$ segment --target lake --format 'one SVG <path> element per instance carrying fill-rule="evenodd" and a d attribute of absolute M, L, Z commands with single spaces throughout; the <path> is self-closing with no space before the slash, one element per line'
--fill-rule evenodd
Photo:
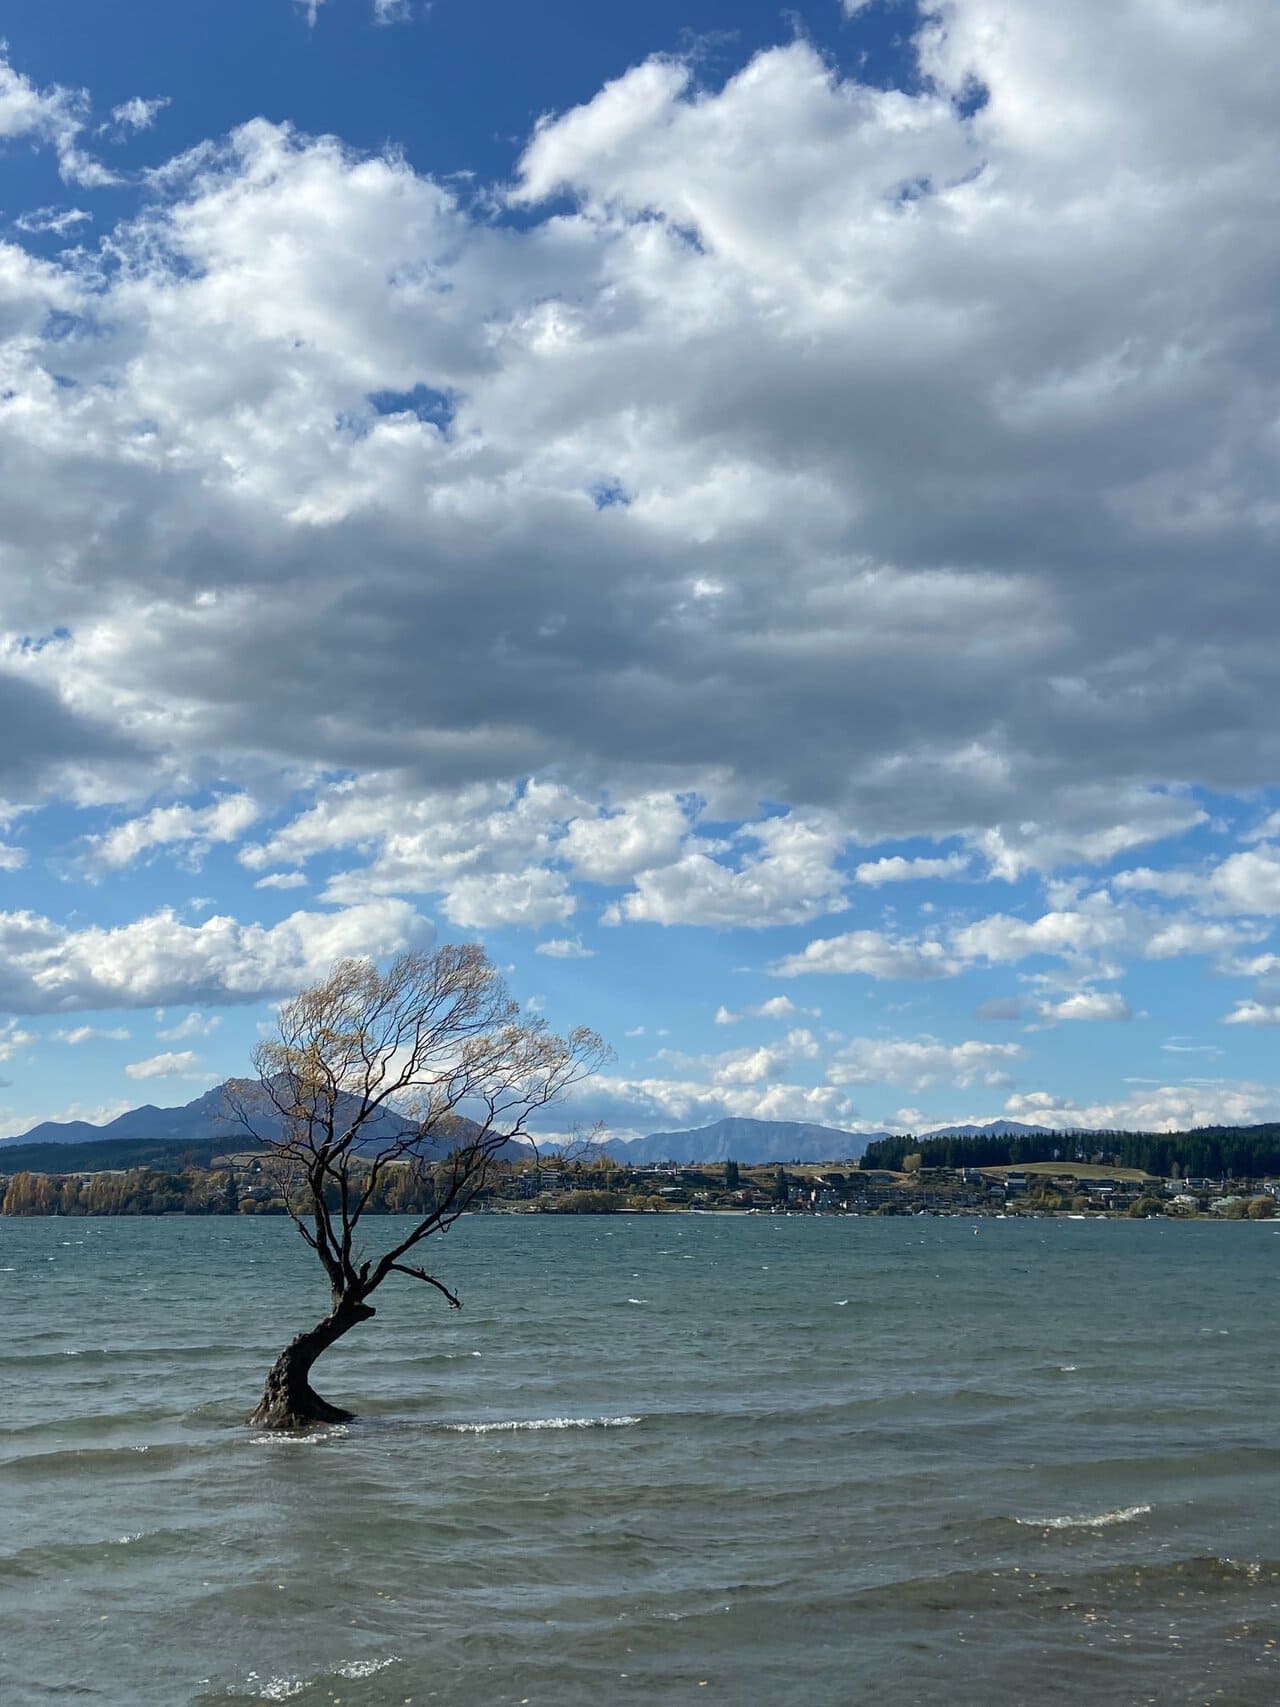
<path fill-rule="evenodd" d="M 641 1217 L 470 1216 L 436 1244 L 435 1269 L 463 1294 L 462 1313 L 407 1279 L 382 1289 L 378 1316 L 317 1365 L 316 1388 L 363 1420 L 300 1439 L 261 1438 L 240 1426 L 282 1342 L 325 1311 L 320 1268 L 287 1221 L 254 1219 L 0 1220 L 4 1406 L 0 1421 L 0 1699 L 9 1707 L 69 1699 L 144 1707 L 265 1699 L 309 1704 L 585 1707 L 614 1702 L 982 1707 L 1273 1704 L 1280 1696 L 1280 1412 L 1275 1393 L 1280 1228 L 1254 1224 L 674 1216 Z"/>

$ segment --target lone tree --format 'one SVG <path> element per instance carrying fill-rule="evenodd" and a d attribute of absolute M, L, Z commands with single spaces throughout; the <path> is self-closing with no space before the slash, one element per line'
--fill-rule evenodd
<path fill-rule="evenodd" d="M 295 1429 L 353 1418 L 312 1390 L 309 1377 L 316 1360 L 355 1325 L 376 1315 L 369 1298 L 393 1274 L 425 1282 L 457 1309 L 461 1302 L 444 1282 L 406 1258 L 431 1235 L 446 1231 L 486 1185 L 495 1160 L 508 1142 L 525 1135 L 530 1119 L 608 1058 L 602 1039 L 585 1027 L 559 1037 L 540 1019 L 522 1018 L 493 965 L 477 945 L 447 945 L 428 953 L 405 953 L 383 974 L 369 960 L 347 959 L 282 1007 L 277 1038 L 261 1043 L 253 1054 L 257 1080 L 241 1082 L 229 1095 L 233 1114 L 268 1151 L 264 1161 L 300 1233 L 323 1267 L 330 1285 L 329 1314 L 290 1342 L 272 1367 L 250 1425 L 273 1429 Z M 357 1245 L 357 1229 L 393 1170 L 408 1169 L 427 1206 L 407 1233 L 400 1224 L 375 1256 Z"/>

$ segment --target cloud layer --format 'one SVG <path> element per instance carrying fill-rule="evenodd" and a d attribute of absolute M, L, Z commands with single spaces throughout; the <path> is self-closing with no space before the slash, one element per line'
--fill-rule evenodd
<path fill-rule="evenodd" d="M 84 822 L 57 850 L 66 881 L 102 886 L 175 861 L 191 872 L 234 858 L 259 902 L 315 885 L 305 909 L 186 923 L 168 906 L 98 925 L 13 903 L 0 917 L 0 1000 L 14 1015 L 261 1000 L 346 952 L 386 952 L 429 936 L 423 896 L 449 931 L 538 933 L 549 972 L 610 952 L 583 933 L 803 932 L 754 956 L 796 995 L 716 998 L 729 1024 L 797 1018 L 807 978 L 927 991 L 981 976 L 1007 980 L 985 1017 L 1097 1037 L 1143 1007 L 1117 986 L 1130 968 L 1190 959 L 1249 984 L 1219 1004 L 1243 1039 L 1279 1014 L 1280 820 L 1237 844 L 1170 857 L 1163 843 L 1210 834 L 1219 805 L 1274 786 L 1280 763 L 1273 699 L 1280 393 L 1277 341 L 1280 30 L 1272 2 L 925 0 L 909 90 L 863 85 L 800 39 L 756 55 L 716 86 L 683 59 L 654 55 L 535 127 L 505 184 L 460 189 L 383 155 L 258 118 L 160 165 L 94 244 L 82 209 L 32 208 L 0 237 L 0 592 L 0 791 L 4 882 L 24 870 L 27 822 L 70 805 Z M 854 1118 L 847 1085 L 1000 1087 L 1032 1046 L 919 1034 L 874 1040 L 845 1018 L 839 1037 L 682 1057 L 668 1095 L 643 1070 L 608 1091 L 633 1111 L 802 1107 Z M 95 126 L 89 94 L 36 83 L 0 58 L 0 143 L 42 149 L 86 197 L 112 180 L 85 138 L 147 129 L 164 102 L 134 97 Z M 1037 900 L 982 896 L 1044 878 Z M 377 0 L 379 22 L 406 21 L 403 0 Z"/>

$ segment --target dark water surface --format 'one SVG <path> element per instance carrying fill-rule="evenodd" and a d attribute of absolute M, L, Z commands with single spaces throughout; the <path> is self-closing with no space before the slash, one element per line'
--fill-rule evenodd
<path fill-rule="evenodd" d="M 436 1261 L 467 1303 L 461 1315 L 412 1281 L 382 1292 L 379 1316 L 320 1364 L 319 1390 L 361 1407 L 365 1421 L 298 1441 L 257 1438 L 239 1426 L 280 1343 L 323 1311 L 322 1275 L 290 1226 L 273 1220 L 0 1220 L 0 1702 L 157 1704 L 264 1699 L 312 1704 L 585 1707 L 614 1702 L 989 1707 L 1048 1703 L 1270 1706 L 1280 1700 L 1280 1413 L 1275 1390 L 1280 1229 L 1258 1225 L 965 1221 L 963 1220 L 471 1217 L 452 1231 Z"/>

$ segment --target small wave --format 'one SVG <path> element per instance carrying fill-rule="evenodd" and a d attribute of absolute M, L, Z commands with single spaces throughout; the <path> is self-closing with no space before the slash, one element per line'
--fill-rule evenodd
<path fill-rule="evenodd" d="M 468 1434 L 484 1434 L 596 1428 L 612 1428 L 636 1425 L 643 1420 L 639 1415 L 621 1415 L 617 1416 L 581 1418 L 559 1417 L 539 1419 L 443 1424 L 447 1431 Z"/>
<path fill-rule="evenodd" d="M 1053 1530 L 1086 1529 L 1095 1529 L 1133 1521 L 1150 1513 L 1152 1509 L 1151 1505 L 1141 1504 L 1125 1508 L 1121 1508 L 1095 1515 L 1071 1515 L 1031 1518 L 1014 1518 L 1014 1522 L 1021 1526 Z"/>
<path fill-rule="evenodd" d="M 636 1297 L 628 1297 L 626 1302 L 631 1305 L 647 1305 L 650 1301 Z"/>
<path fill-rule="evenodd" d="M 376 1660 L 356 1660 L 341 1664 L 334 1668 L 334 1675 L 349 1679 L 363 1679 L 400 1662 L 399 1656 L 393 1655 L 384 1659 Z"/>
<path fill-rule="evenodd" d="M 256 1672 L 250 1672 L 243 1688 L 250 1696 L 265 1700 L 282 1701 L 298 1696 L 312 1684 L 321 1680 L 282 1676 L 262 1680 Z M 323 1673 L 321 1677 L 339 1677 L 352 1680 L 368 1678 L 389 1667 L 401 1663 L 398 1654 L 380 1659 L 352 1660 L 335 1666 Z M 229 1690 L 228 1694 L 237 1694 L 236 1690 Z"/>
<path fill-rule="evenodd" d="M 306 1680 L 282 1677 L 273 1678 L 260 1682 L 256 1673 L 250 1673 L 245 1687 L 250 1695 L 266 1700 L 281 1701 L 289 1699 L 300 1694 L 307 1685 Z"/>
<path fill-rule="evenodd" d="M 339 1424 L 288 1431 L 270 1429 L 257 1432 L 249 1437 L 251 1444 L 271 1446 L 282 1445 L 291 1446 L 314 1445 L 330 1440 L 346 1438 L 351 1431 L 347 1425 Z"/>

